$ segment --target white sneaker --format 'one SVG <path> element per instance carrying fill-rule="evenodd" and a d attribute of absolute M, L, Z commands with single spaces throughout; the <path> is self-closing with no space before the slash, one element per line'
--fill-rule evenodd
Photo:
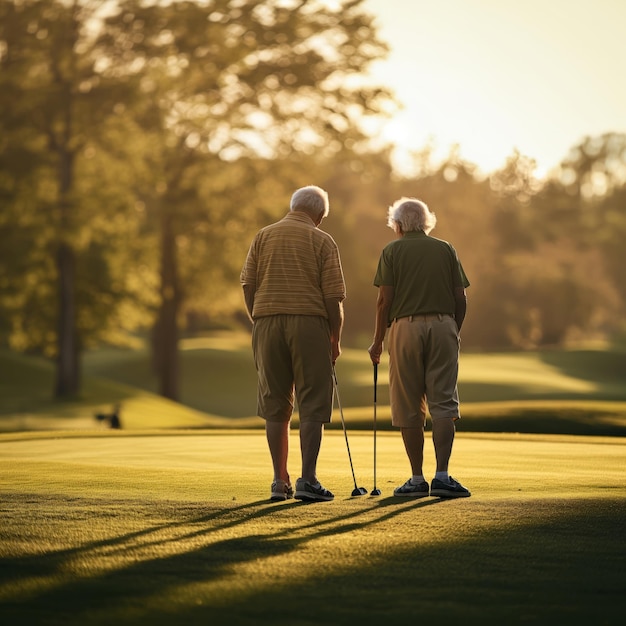
<path fill-rule="evenodd" d="M 299 478 L 296 482 L 295 498 L 306 501 L 330 501 L 334 499 L 334 495 L 320 484 L 315 486 L 301 478 Z"/>
<path fill-rule="evenodd" d="M 288 499 L 293 498 L 294 494 L 293 489 L 291 485 L 282 480 L 277 480 L 272 483 L 271 488 L 271 494 L 270 501 L 284 501 Z"/>

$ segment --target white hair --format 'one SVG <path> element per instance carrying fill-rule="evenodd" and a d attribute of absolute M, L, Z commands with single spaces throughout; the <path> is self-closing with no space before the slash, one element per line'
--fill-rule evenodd
<path fill-rule="evenodd" d="M 310 185 L 299 189 L 294 192 L 291 198 L 290 207 L 290 211 L 301 211 L 306 213 L 314 219 L 325 218 L 329 212 L 329 201 L 327 192 L 318 186 Z"/>
<path fill-rule="evenodd" d="M 388 208 L 388 218 L 387 225 L 397 233 L 401 230 L 402 234 L 413 231 L 422 231 L 428 234 L 436 226 L 436 217 L 434 213 L 430 211 L 427 204 L 419 199 L 403 197 Z"/>

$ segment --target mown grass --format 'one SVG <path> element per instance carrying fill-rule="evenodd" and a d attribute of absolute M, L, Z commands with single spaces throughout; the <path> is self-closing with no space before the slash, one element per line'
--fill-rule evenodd
<path fill-rule="evenodd" d="M 84 359 L 84 388 L 82 397 L 71 403 L 55 403 L 50 400 L 54 373 L 49 363 L 0 351 L 0 366 L 7 374 L 0 379 L 0 430 L 94 428 L 94 412 L 110 409 L 117 402 L 122 403 L 122 422 L 125 429 L 197 427 L 232 428 L 263 428 L 256 416 L 256 378 L 248 334 L 228 332 L 183 341 L 181 356 L 181 404 L 168 403 L 155 395 L 156 383 L 147 351 L 106 349 L 88 353 Z M 465 432 L 520 432 L 620 436 L 626 435 L 626 350 L 568 350 L 518 353 L 462 354 L 459 383 L 463 419 L 458 427 Z M 364 349 L 345 349 L 336 366 L 341 399 L 349 429 L 371 429 L 373 414 L 373 369 Z M 377 419 L 380 430 L 390 429 L 387 365 L 385 358 L 379 369 Z M 337 418 L 329 429 L 338 429 L 342 425 Z"/>
<path fill-rule="evenodd" d="M 350 498 L 353 485 L 338 413 L 327 431 L 319 461 L 320 479 L 337 494 L 335 502 L 316 505 L 268 502 L 271 467 L 260 419 L 253 417 L 256 381 L 247 336 L 218 335 L 183 344 L 183 398 L 190 406 L 169 402 L 153 394 L 154 384 L 146 352 L 109 350 L 87 355 L 83 395 L 72 402 L 51 402 L 53 371 L 50 363 L 0 352 L 0 493 L 0 620 L 1 624 L 67 626 L 216 624 L 233 625 L 402 624 L 429 621 L 439 624 L 615 624 L 623 622 L 625 590 L 626 438 L 604 436 L 626 434 L 626 392 L 623 388 L 624 354 L 616 351 L 464 355 L 461 365 L 462 420 L 459 424 L 451 472 L 474 492 L 470 499 L 445 502 L 435 498 L 408 502 L 391 497 L 393 487 L 405 481 L 410 472 L 399 435 L 390 431 L 386 365 L 380 367 L 378 402 L 378 484 L 382 497 Z M 358 485 L 372 489 L 373 369 L 363 351 L 346 349 L 336 367 Z M 122 431 L 105 430 L 92 416 L 118 402 L 122 405 Z M 298 443 L 293 432 L 290 468 L 294 479 L 298 473 Z M 425 473 L 434 473 L 431 441 L 427 441 Z"/>
<path fill-rule="evenodd" d="M 440 624 L 618 624 L 623 620 L 625 547 L 623 522 L 626 511 L 626 440 L 621 438 L 460 434 L 455 445 L 452 472 L 473 491 L 472 498 L 447 502 L 434 498 L 408 502 L 391 496 L 392 488 L 406 479 L 408 467 L 397 433 L 378 434 L 378 483 L 383 496 L 350 498 L 353 486 L 343 436 L 337 432 L 327 432 L 319 461 L 320 478 L 337 493 L 335 502 L 310 505 L 268 502 L 271 468 L 263 435 L 257 431 L 158 431 L 149 432 L 17 433 L 0 435 L 0 621 L 7 624 L 87 626 L 116 624 L 319 625 L 435 623 Z M 358 431 L 349 436 L 358 483 L 372 488 L 372 437 Z M 434 470 L 429 440 L 425 470 L 430 476 Z M 298 472 L 296 440 L 290 470 Z"/>
<path fill-rule="evenodd" d="M 233 427 L 232 421 L 221 416 L 208 414 L 180 403 L 170 401 L 146 390 L 109 378 L 84 375 L 81 396 L 68 401 L 56 401 L 52 399 L 54 373 L 52 364 L 42 359 L 0 351 L 0 432 L 39 430 L 58 430 L 71 429 L 88 430 L 105 428 L 94 416 L 98 413 L 110 413 L 116 404 L 121 406 L 123 429 L 176 428 Z M 134 354 L 122 352 L 132 365 Z M 251 420 L 241 420 L 242 425 L 251 425 Z"/>

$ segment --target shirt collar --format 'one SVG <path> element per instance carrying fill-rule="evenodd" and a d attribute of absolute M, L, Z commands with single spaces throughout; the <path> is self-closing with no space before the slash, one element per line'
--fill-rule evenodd
<path fill-rule="evenodd" d="M 311 217 L 307 214 L 301 211 L 289 211 L 285 217 L 285 219 L 295 220 L 304 223 L 312 225 L 314 227 L 316 227 L 314 222 Z"/>

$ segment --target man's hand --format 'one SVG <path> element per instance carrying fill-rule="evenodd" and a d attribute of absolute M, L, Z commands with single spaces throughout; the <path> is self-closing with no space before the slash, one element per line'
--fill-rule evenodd
<path fill-rule="evenodd" d="M 332 364 L 335 365 L 337 359 L 338 359 L 341 354 L 341 348 L 340 343 L 339 341 L 331 340 L 332 358 Z"/>
<path fill-rule="evenodd" d="M 373 364 L 379 364 L 381 355 L 383 350 L 383 343 L 387 328 L 389 315 L 394 297 L 394 287 L 384 285 L 379 287 L 376 309 L 376 319 L 374 337 L 372 345 L 367 349 Z"/>
<path fill-rule="evenodd" d="M 368 352 L 370 356 L 371 360 L 373 364 L 379 364 L 381 355 L 382 354 L 383 346 L 382 342 L 375 342 L 368 348 Z"/>
<path fill-rule="evenodd" d="M 343 303 L 339 298 L 329 298 L 324 301 L 328 317 L 328 321 L 330 333 L 332 362 L 333 366 L 341 353 L 341 349 L 340 344 L 344 319 Z"/>

